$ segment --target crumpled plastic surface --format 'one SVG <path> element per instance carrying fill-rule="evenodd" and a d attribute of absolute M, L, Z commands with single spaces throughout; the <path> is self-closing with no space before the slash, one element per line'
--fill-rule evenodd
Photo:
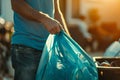
<path fill-rule="evenodd" d="M 44 48 L 42 56 L 39 64 L 36 76 L 36 80 L 98 80 L 98 75 L 96 67 L 94 62 L 90 56 L 79 46 L 76 42 L 63 31 L 62 31 L 58 34 L 54 35 L 50 34 L 46 42 L 46 44 Z"/>

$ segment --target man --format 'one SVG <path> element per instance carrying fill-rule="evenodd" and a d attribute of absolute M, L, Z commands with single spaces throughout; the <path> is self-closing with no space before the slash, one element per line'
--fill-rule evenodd
<path fill-rule="evenodd" d="M 12 43 L 11 41 L 12 47 L 11 46 L 12 63 L 13 67 L 15 70 L 14 80 L 35 80 L 35 76 L 37 68 L 42 51 L 47 38 L 49 34 L 49 33 L 54 34 L 59 33 L 61 29 L 63 27 L 68 34 L 68 31 L 66 27 L 66 25 L 64 21 L 63 16 L 60 10 L 59 4 L 59 0 L 11 0 L 12 8 L 14 11 L 14 27 L 15 31 L 12 37 Z"/>

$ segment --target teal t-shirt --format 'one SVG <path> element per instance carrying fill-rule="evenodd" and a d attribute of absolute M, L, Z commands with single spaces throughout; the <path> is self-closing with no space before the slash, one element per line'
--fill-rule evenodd
<path fill-rule="evenodd" d="M 41 23 L 33 22 L 35 21 L 30 21 L 24 18 L 15 12 L 14 13 L 14 29 L 15 31 L 12 37 L 12 41 L 11 41 L 12 43 L 10 44 L 19 44 L 24 45 L 35 48 L 39 50 L 42 50 L 46 41 L 47 37 L 48 37 L 49 33 Z M 37 10 L 45 13 L 52 17 L 54 17 L 54 1 L 52 0 L 25 0 L 31 7 Z"/>

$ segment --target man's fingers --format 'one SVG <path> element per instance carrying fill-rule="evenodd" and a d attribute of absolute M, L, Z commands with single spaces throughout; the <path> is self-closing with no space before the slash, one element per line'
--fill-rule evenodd
<path fill-rule="evenodd" d="M 49 31 L 51 34 L 55 34 L 60 32 L 61 31 L 60 27 L 56 26 L 58 27 L 54 27 Z"/>

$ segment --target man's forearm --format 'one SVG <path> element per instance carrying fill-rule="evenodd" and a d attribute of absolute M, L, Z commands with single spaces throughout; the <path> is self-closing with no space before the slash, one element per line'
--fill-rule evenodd
<path fill-rule="evenodd" d="M 21 0 L 11 0 L 12 5 L 12 9 L 23 17 L 32 21 L 35 21 L 41 23 L 43 23 L 47 20 L 45 19 L 50 17 L 46 14 L 38 11 L 29 6 L 24 0 L 23 1 Z"/>

